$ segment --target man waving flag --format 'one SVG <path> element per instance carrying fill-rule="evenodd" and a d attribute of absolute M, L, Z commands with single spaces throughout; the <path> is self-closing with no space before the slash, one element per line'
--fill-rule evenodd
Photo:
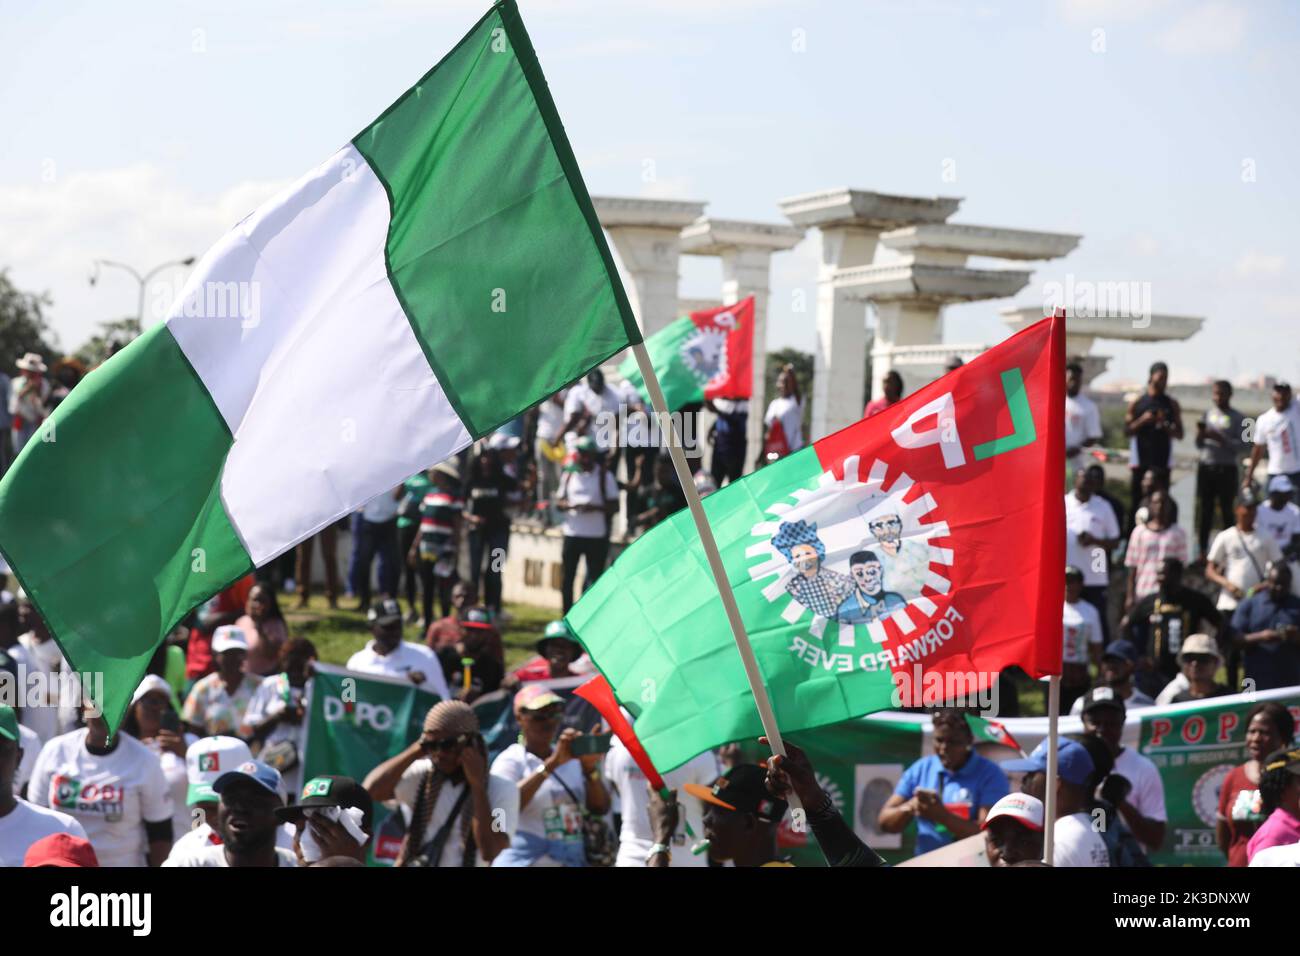
<path fill-rule="evenodd" d="M 115 726 L 160 639 L 196 604 L 423 468 L 443 460 L 641 337 L 514 0 L 502 0 L 424 77 L 334 155 L 244 219 L 200 261 L 165 323 L 153 327 L 77 386 L 0 482 L 0 548 L 75 670 L 104 673 L 104 715 Z"/>
<path fill-rule="evenodd" d="M 1060 673 L 1065 523 L 1060 468 L 1063 449 L 1064 317 L 1036 324 L 870 419 L 854 424 L 717 492 L 702 502 L 778 723 L 785 732 L 814 727 L 898 705 L 927 706 L 988 690 L 1003 668 L 1017 664 L 1034 677 Z M 646 533 L 609 568 L 570 612 L 567 621 L 625 707 L 636 716 L 636 732 L 655 766 L 665 773 L 711 746 L 764 733 L 750 688 L 693 519 L 684 510 Z"/>

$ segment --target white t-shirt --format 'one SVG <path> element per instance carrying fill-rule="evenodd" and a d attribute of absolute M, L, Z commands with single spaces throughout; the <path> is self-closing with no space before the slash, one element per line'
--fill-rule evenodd
<path fill-rule="evenodd" d="M 1266 445 L 1268 457 L 1267 475 L 1288 474 L 1300 471 L 1300 405 L 1294 399 L 1282 413 L 1271 407 L 1256 419 L 1255 443 Z"/>
<path fill-rule="evenodd" d="M 288 684 L 287 676 L 275 673 L 265 678 L 251 697 L 243 719 L 245 724 L 251 727 L 259 725 L 270 717 L 284 712 L 286 708 L 285 693 L 293 703 L 302 702 L 308 714 L 310 710 L 310 694 L 312 683 L 310 677 L 303 688 L 295 688 Z M 282 775 L 286 793 L 296 795 L 301 785 L 301 779 L 307 717 L 303 721 L 296 725 L 286 721 L 279 721 L 264 739 L 264 747 L 290 740 L 297 747 L 300 759 L 293 769 Z"/>
<path fill-rule="evenodd" d="M 579 409 L 586 409 L 592 417 L 586 433 L 592 435 L 598 447 L 604 450 L 611 447 L 613 437 L 617 435 L 617 417 L 620 401 L 618 393 L 607 384 L 603 388 L 602 393 L 596 394 L 584 381 L 574 386 L 565 398 L 564 415 L 566 423 Z"/>
<path fill-rule="evenodd" d="M 615 867 L 645 867 L 647 856 L 654 842 L 649 816 L 648 781 L 622 742 L 614 736 L 604 762 L 604 776 L 620 797 L 622 821 L 618 854 Z M 686 822 L 698 837 L 703 835 L 703 803 L 681 791 L 684 784 L 691 783 L 709 787 L 719 775 L 718 763 L 712 751 L 707 751 L 663 777 L 665 786 L 678 792 L 679 803 Z M 671 842 L 672 852 L 670 866 L 674 868 L 703 867 L 708 866 L 708 853 L 693 855 L 684 826 L 680 825 Z"/>
<path fill-rule="evenodd" d="M 556 498 L 565 499 L 570 505 L 614 503 L 618 502 L 618 488 L 616 480 L 607 468 L 603 469 L 604 479 L 603 496 L 600 485 L 602 470 L 599 466 L 594 466 L 588 471 L 565 472 L 561 478 Z M 596 511 L 580 511 L 569 509 L 564 512 L 563 533 L 565 537 L 602 538 L 606 536 L 606 514 Z"/>
<path fill-rule="evenodd" d="M 62 664 L 62 657 L 53 641 L 37 642 L 33 633 L 29 632 L 19 636 L 17 644 L 7 650 L 15 662 L 25 665 L 28 675 L 44 674 L 45 696 L 38 706 L 24 706 L 21 715 L 21 723 L 36 732 L 43 744 L 59 735 L 59 718 L 58 709 L 60 685 L 58 678 L 58 669 Z"/>
<path fill-rule="evenodd" d="M 82 825 L 97 854 L 101 866 L 145 867 L 148 843 L 144 822 L 173 821 L 172 797 L 158 757 L 137 739 L 121 733 L 114 751 L 103 756 L 91 754 L 84 745 L 88 731 L 84 728 L 51 739 L 41 751 L 28 791 L 33 803 L 61 810 L 75 817 Z"/>
<path fill-rule="evenodd" d="M 1266 499 L 1256 510 L 1255 526 L 1257 530 L 1272 538 L 1280 548 L 1284 548 L 1291 542 L 1293 535 L 1300 534 L 1300 507 L 1291 502 L 1287 502 L 1282 509 L 1276 511 Z"/>
<path fill-rule="evenodd" d="M 394 498 L 392 491 L 388 490 L 370 499 L 362 508 L 362 516 L 364 520 L 374 523 L 381 523 L 389 521 L 395 518 L 401 502 L 401 498 Z"/>
<path fill-rule="evenodd" d="M 1248 867 L 1293 867 L 1300 866 L 1300 843 L 1270 847 L 1257 851 L 1250 860 Z"/>
<path fill-rule="evenodd" d="M 186 850 L 186 852 L 177 853 L 176 847 L 161 866 L 167 867 L 228 867 L 224 845 L 208 845 Z M 297 867 L 298 863 L 295 853 L 277 846 L 275 850 L 279 867 Z"/>
<path fill-rule="evenodd" d="M 1057 867 L 1106 867 L 1110 865 L 1108 849 L 1102 836 L 1094 830 L 1092 817 L 1083 811 L 1057 820 L 1054 829 L 1054 850 L 1053 865 Z"/>
<path fill-rule="evenodd" d="M 403 641 L 387 655 L 381 655 L 375 649 L 374 640 L 347 660 L 347 669 L 364 673 L 401 677 L 405 677 L 414 670 L 424 673 L 425 681 L 420 686 L 439 695 L 445 700 L 451 697 L 441 665 L 435 653 L 424 645 Z"/>
<path fill-rule="evenodd" d="M 1081 448 L 1088 439 L 1101 439 L 1103 435 L 1098 407 L 1090 398 L 1081 392 L 1077 396 L 1071 397 L 1067 394 L 1065 401 L 1065 448 Z"/>
<path fill-rule="evenodd" d="M 1120 530 L 1113 510 L 1105 500 L 1094 494 L 1085 502 L 1081 502 L 1072 491 L 1065 495 L 1066 541 L 1066 564 L 1076 566 L 1083 572 L 1085 586 L 1106 586 L 1109 582 L 1107 557 L 1097 545 L 1083 546 L 1078 539 L 1078 534 L 1086 532 L 1098 539 L 1111 540 L 1120 537 Z"/>
<path fill-rule="evenodd" d="M 563 393 L 558 403 L 550 397 L 538 406 L 538 417 L 536 437 L 555 445 L 561 436 L 561 431 L 567 419 L 565 412 L 565 406 Z"/>
<path fill-rule="evenodd" d="M 30 779 L 43 745 L 38 735 L 27 726 L 19 724 L 20 743 L 23 753 L 22 757 L 14 777 L 14 792 L 18 795 L 22 795 L 27 784 Z"/>
<path fill-rule="evenodd" d="M 769 429 L 773 422 L 779 420 L 791 453 L 804 447 L 802 428 L 803 406 L 792 396 L 778 396 L 770 402 L 764 417 L 764 427 Z"/>
<path fill-rule="evenodd" d="M 191 817 L 187 804 L 188 786 L 188 777 L 185 759 L 169 751 L 163 750 L 155 737 L 141 742 L 158 757 L 171 794 L 173 809 L 173 838 L 184 832 L 190 827 Z M 185 733 L 184 738 L 187 747 L 199 739 L 195 734 Z"/>
<path fill-rule="evenodd" d="M 1271 536 L 1255 530 L 1244 532 L 1233 526 L 1217 533 L 1206 559 L 1224 569 L 1224 577 L 1245 591 L 1262 581 L 1269 562 L 1282 559 L 1281 549 Z M 1221 589 L 1216 605 L 1219 610 L 1231 610 L 1237 608 L 1239 601 L 1226 589 Z"/>
<path fill-rule="evenodd" d="M 187 828 L 179 834 L 169 854 L 169 859 L 178 854 L 183 858 L 203 847 L 221 844 L 210 822 L 205 821 L 192 828 L 187 823 Z M 295 824 L 287 822 L 276 828 L 276 847 L 292 852 L 296 828 Z"/>
<path fill-rule="evenodd" d="M 1130 747 L 1124 747 L 1115 760 L 1113 772 L 1127 779 L 1133 785 L 1128 800 L 1142 816 L 1152 820 L 1167 821 L 1167 815 L 1163 783 L 1158 770 L 1151 760 Z M 1148 852 L 1155 852 L 1156 847 L 1146 846 Z"/>
<path fill-rule="evenodd" d="M 13 810 L 0 818 L 0 867 L 21 867 L 28 848 L 36 841 L 55 833 L 67 833 L 80 838 L 86 838 L 86 834 L 80 823 L 68 814 L 37 806 L 19 798 Z"/>
<path fill-rule="evenodd" d="M 583 823 L 580 809 L 556 778 L 560 778 L 580 801 L 584 799 L 585 783 L 581 762 L 575 758 L 562 765 L 540 785 L 527 805 L 519 809 L 515 831 L 544 838 L 565 840 L 581 844 L 583 840 Z M 515 786 L 541 769 L 544 761 L 517 743 L 508 747 L 493 761 L 491 772 L 509 781 Z M 559 862 L 548 856 L 537 859 L 533 866 L 561 866 Z"/>
<path fill-rule="evenodd" d="M 494 773 L 489 773 L 487 784 L 488 801 L 494 812 L 501 809 L 501 825 L 507 836 L 512 836 L 518 823 L 519 801 L 517 782 Z M 394 795 L 409 826 L 420 788 L 431 765 L 429 758 L 422 758 L 413 762 L 402 775 L 394 789 Z M 424 832 L 413 840 L 416 851 L 433 838 L 443 826 L 465 787 L 463 783 L 454 785 L 449 781 L 444 781 Z M 458 824 L 453 824 L 443 845 L 438 867 L 453 868 L 461 866 L 462 847 Z M 478 866 L 491 865 L 478 853 Z M 466 796 L 466 805 L 472 801 L 472 796 Z"/>
<path fill-rule="evenodd" d="M 1063 663 L 1086 664 L 1090 661 L 1090 645 L 1100 645 L 1103 641 L 1101 620 L 1096 608 L 1088 602 L 1081 599 L 1075 604 L 1063 601 Z"/>

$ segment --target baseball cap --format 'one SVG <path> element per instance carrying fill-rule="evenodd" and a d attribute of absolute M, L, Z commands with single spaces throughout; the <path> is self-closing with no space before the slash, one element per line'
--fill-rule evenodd
<path fill-rule="evenodd" d="M 1091 689 L 1083 696 L 1081 713 L 1086 713 L 1090 711 L 1104 707 L 1109 707 L 1118 710 L 1122 716 L 1126 714 L 1126 704 L 1115 692 L 1113 688 L 1105 685 L 1101 685 Z"/>
<path fill-rule="evenodd" d="M 1139 657 L 1137 650 L 1131 642 L 1121 639 L 1116 639 L 1105 646 L 1102 658 L 1110 657 L 1121 659 L 1135 664 Z"/>
<path fill-rule="evenodd" d="M 579 437 L 574 446 L 576 451 L 583 452 L 594 452 L 598 451 L 598 446 L 594 438 L 589 435 L 584 435 Z"/>
<path fill-rule="evenodd" d="M 1266 758 L 1263 769 L 1266 773 L 1277 770 L 1284 770 L 1293 775 L 1300 776 L 1300 749 L 1289 749 L 1285 748 L 1274 752 Z"/>
<path fill-rule="evenodd" d="M 1191 634 L 1183 642 L 1177 658 L 1181 664 L 1186 656 L 1195 654 L 1200 655 L 1211 655 L 1221 660 L 1222 657 L 1218 647 L 1214 640 L 1206 634 Z"/>
<path fill-rule="evenodd" d="M 481 606 L 475 606 L 466 610 L 461 620 L 462 625 L 468 627 L 475 627 L 485 629 L 493 628 L 491 616 L 487 609 Z"/>
<path fill-rule="evenodd" d="M 243 630 L 233 625 L 224 625 L 214 630 L 211 648 L 213 654 L 220 654 L 228 650 L 239 649 L 247 651 L 248 647 L 248 642 Z"/>
<path fill-rule="evenodd" d="M 279 772 L 263 762 L 254 759 L 245 761 L 233 769 L 218 776 L 212 785 L 213 791 L 219 795 L 229 786 L 242 780 L 250 780 L 275 795 L 282 796 L 282 779 Z"/>
<path fill-rule="evenodd" d="M 527 684 L 515 694 L 513 705 L 514 709 L 529 711 L 538 710 L 556 704 L 563 704 L 563 698 L 547 688 L 538 684 Z"/>
<path fill-rule="evenodd" d="M 172 693 L 171 686 L 161 676 L 150 674 L 145 676 L 131 698 L 132 706 L 149 693 L 160 692 L 166 695 L 170 700 Z M 214 653 L 215 651 L 215 640 L 214 642 Z"/>
<path fill-rule="evenodd" d="M 1289 477 L 1284 474 L 1279 474 L 1270 477 L 1267 484 L 1267 491 L 1270 493 L 1280 493 L 1289 494 L 1294 491 L 1294 486 Z"/>
<path fill-rule="evenodd" d="M 188 786 L 187 805 L 218 800 L 212 785 L 223 773 L 253 759 L 248 745 L 240 739 L 228 736 L 213 736 L 199 739 L 188 747 L 186 753 L 186 766 Z"/>
<path fill-rule="evenodd" d="M 395 599 L 386 598 L 374 603 L 367 612 L 367 622 L 385 624 L 401 620 L 402 616 L 401 607 Z"/>
<path fill-rule="evenodd" d="M 18 722 L 14 708 L 7 706 L 0 706 L 0 737 L 15 741 L 20 741 L 20 733 L 18 729 Z"/>
<path fill-rule="evenodd" d="M 100 865 L 92 845 L 87 839 L 68 833 L 53 833 L 34 842 L 29 846 L 22 865 L 26 868 L 48 867 L 96 868 Z"/>
<path fill-rule="evenodd" d="M 1044 823 L 1044 807 L 1042 801 L 1031 795 L 1020 792 L 1008 793 L 994 803 L 980 827 L 981 830 L 987 829 L 995 818 L 1008 818 L 1033 831 L 1042 831 Z"/>
<path fill-rule="evenodd" d="M 362 811 L 365 829 L 369 830 L 373 814 L 373 801 L 368 791 L 353 778 L 340 775 L 319 775 L 308 780 L 301 789 L 297 803 L 275 809 L 275 815 L 281 822 L 296 822 L 302 815 L 304 810 L 313 807 L 336 807 L 345 808 L 354 807 Z"/>
<path fill-rule="evenodd" d="M 768 822 L 780 822 L 788 806 L 787 802 L 773 797 L 767 789 L 765 768 L 755 764 L 737 764 L 716 780 L 711 787 L 690 783 L 683 784 L 683 788 L 689 793 L 703 801 L 730 810 L 752 814 Z"/>
<path fill-rule="evenodd" d="M 1061 738 L 1058 742 L 1058 772 L 1062 780 L 1077 786 L 1086 786 L 1095 769 L 1095 764 L 1086 749 L 1076 741 Z M 1005 773 L 1018 772 L 1027 773 L 1034 772 L 1043 773 L 1047 772 L 1048 756 L 1048 740 L 1041 741 L 1028 758 L 1018 759 L 1001 763 L 1000 767 Z"/>

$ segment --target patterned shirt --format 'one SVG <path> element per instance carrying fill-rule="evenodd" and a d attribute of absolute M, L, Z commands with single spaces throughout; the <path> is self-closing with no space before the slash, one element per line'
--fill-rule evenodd
<path fill-rule="evenodd" d="M 1161 562 L 1170 558 L 1175 558 L 1185 563 L 1189 560 L 1187 534 L 1182 527 L 1176 524 L 1157 532 L 1144 525 L 1137 525 L 1131 534 L 1125 558 L 1125 566 L 1136 569 L 1134 597 L 1139 599 L 1153 593 L 1158 589 L 1157 574 Z"/>
<path fill-rule="evenodd" d="M 236 735 L 243 721 L 248 705 L 261 683 L 261 678 L 250 674 L 244 674 L 233 696 L 229 695 L 219 674 L 214 672 L 199 680 L 191 690 L 183 706 L 182 717 L 185 722 L 203 728 L 205 735 Z"/>
<path fill-rule="evenodd" d="M 786 583 L 786 590 L 796 601 L 814 613 L 828 619 L 835 619 L 839 607 L 855 588 L 854 582 L 849 576 L 819 567 L 818 572 L 810 579 L 799 572 Z"/>
<path fill-rule="evenodd" d="M 420 507 L 419 552 L 422 560 L 437 561 L 442 552 L 450 548 L 464 508 L 464 499 L 458 495 L 432 488 L 425 496 Z"/>

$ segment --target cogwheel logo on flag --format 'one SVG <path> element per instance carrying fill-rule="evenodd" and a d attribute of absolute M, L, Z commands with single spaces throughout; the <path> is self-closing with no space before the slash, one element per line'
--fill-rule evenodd
<path fill-rule="evenodd" d="M 710 384 L 726 380 L 728 373 L 726 343 L 728 330 L 720 320 L 724 317 L 731 318 L 731 327 L 735 326 L 735 320 L 730 311 L 714 318 L 716 325 L 700 327 L 682 343 L 680 350 L 682 360 L 701 386 L 707 388 Z"/>
<path fill-rule="evenodd" d="M 950 534 L 932 495 L 925 491 L 906 500 L 916 483 L 903 471 L 890 475 L 888 463 L 878 458 L 865 465 L 855 455 L 844 460 L 844 480 L 825 471 L 814 486 L 792 492 L 792 502 L 778 502 L 765 509 L 769 519 L 755 524 L 750 534 L 761 540 L 749 547 L 747 555 L 761 559 L 748 570 L 753 581 L 770 580 L 761 592 L 770 603 L 783 603 L 781 616 L 790 625 L 811 614 L 810 633 L 827 647 L 854 648 L 867 636 L 874 645 L 886 642 L 885 621 L 892 621 L 903 635 L 910 633 L 937 613 L 938 607 L 925 590 L 945 594 L 951 586 L 945 569 L 953 564 L 953 550 L 931 543 Z"/>

